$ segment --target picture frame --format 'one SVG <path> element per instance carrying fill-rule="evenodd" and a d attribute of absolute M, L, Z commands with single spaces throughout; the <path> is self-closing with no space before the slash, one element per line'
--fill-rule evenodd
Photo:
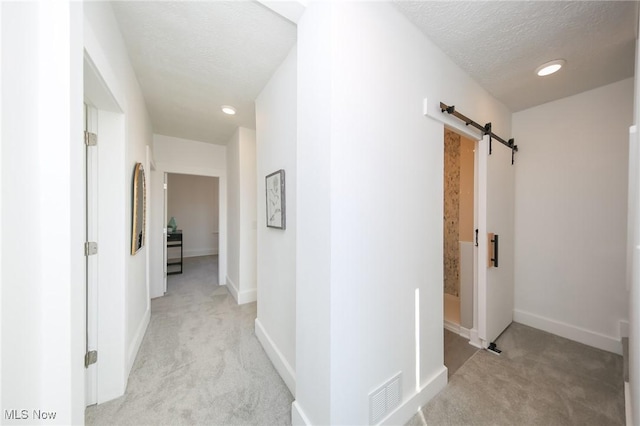
<path fill-rule="evenodd" d="M 135 255 L 144 245 L 145 241 L 146 215 L 146 186 L 144 169 L 142 163 L 136 163 L 133 175 L 132 208 L 132 232 L 131 255 Z"/>
<path fill-rule="evenodd" d="M 283 168 L 266 176 L 265 181 L 266 203 L 266 226 L 272 228 L 286 230 L 286 224 L 285 175 Z"/>

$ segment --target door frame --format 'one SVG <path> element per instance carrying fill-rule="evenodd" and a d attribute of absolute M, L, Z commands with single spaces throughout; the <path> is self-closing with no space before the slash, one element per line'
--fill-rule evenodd
<path fill-rule="evenodd" d="M 181 174 L 210 177 L 214 177 L 218 178 L 219 215 L 218 222 L 219 233 L 218 248 L 218 279 L 219 285 L 226 285 L 227 263 L 227 181 L 226 170 L 220 169 L 194 167 L 182 165 L 163 163 L 158 161 L 156 165 L 156 171 L 165 176 L 164 180 L 165 184 L 167 174 Z M 163 237 L 161 243 L 163 244 L 162 251 L 158 252 L 163 254 L 163 264 L 155 267 L 162 268 L 164 280 L 164 291 L 166 294 L 166 261 L 167 213 L 167 197 L 168 191 L 164 190 L 164 207 L 162 211 L 164 220 L 162 225 L 163 233 Z"/>
<path fill-rule="evenodd" d="M 168 272 L 168 268 L 167 264 L 168 260 L 168 251 L 167 247 L 168 229 L 167 225 L 168 223 L 168 172 L 163 172 L 163 237 L 162 241 L 163 259 L 162 269 L 163 267 L 163 294 L 166 294 L 167 290 Z"/>
<path fill-rule="evenodd" d="M 471 132 L 465 124 L 441 112 L 438 102 L 430 101 L 429 98 L 423 98 L 423 114 L 442 125 L 440 145 L 444 147 L 444 134 L 445 128 L 476 142 L 475 143 L 474 168 L 474 226 L 478 231 L 478 246 L 474 245 L 473 268 L 473 327 L 469 331 L 469 344 L 479 348 L 485 348 L 489 345 L 481 337 L 480 329 L 482 323 L 486 324 L 486 297 L 484 306 L 480 306 L 481 295 L 486 294 L 486 272 L 482 266 L 481 259 L 485 259 L 487 255 L 487 240 L 486 227 L 487 205 L 487 156 L 480 156 L 480 151 L 483 147 L 482 136 L 475 132 Z M 485 224 L 482 230 L 481 223 Z M 465 333 L 462 337 L 467 337 Z"/>
<path fill-rule="evenodd" d="M 98 245 L 97 274 L 97 294 L 90 309 L 95 309 L 98 359 L 95 365 L 96 379 L 95 403 L 102 403 L 122 395 L 125 391 L 128 374 L 126 367 L 126 308 L 122 302 L 125 298 L 126 282 L 127 237 L 127 220 L 124 214 L 127 201 L 122 195 L 127 183 L 125 164 L 125 122 L 124 115 L 115 96 L 88 51 L 85 50 L 83 64 L 83 77 L 84 81 L 83 94 L 84 101 L 95 108 L 97 116 L 98 135 L 97 152 L 97 241 Z"/>
<path fill-rule="evenodd" d="M 469 343 L 476 347 L 486 349 L 492 341 L 487 338 L 488 310 L 488 269 L 485 265 L 488 257 L 488 227 L 487 223 L 488 207 L 488 177 L 489 147 L 490 143 L 488 134 L 478 140 L 478 135 L 468 132 L 462 132 L 457 128 L 443 122 L 443 145 L 445 128 L 446 129 L 475 141 L 474 166 L 474 226 L 477 231 L 477 245 L 474 245 L 473 266 L 473 329 L 459 333 L 464 337 L 469 339 Z"/>
<path fill-rule="evenodd" d="M 468 339 L 470 344 L 479 348 L 486 348 L 487 346 L 480 337 L 484 335 L 483 330 L 483 322 L 486 322 L 486 300 L 483 296 L 486 292 L 486 271 L 481 266 L 479 259 L 483 259 L 487 257 L 486 241 L 487 189 L 486 181 L 487 171 L 487 157 L 479 155 L 483 145 L 482 139 L 478 139 L 478 135 L 466 131 L 464 132 L 448 123 L 443 122 L 442 141 L 444 145 L 444 132 L 448 130 L 474 142 L 474 229 L 478 230 L 477 239 L 478 245 L 473 245 L 473 259 L 472 308 L 472 314 L 473 324 L 471 329 L 467 329 L 461 325 L 459 335 Z M 485 305 L 480 304 L 481 300 L 485 300 Z M 460 302 L 462 309 L 462 298 Z"/>
<path fill-rule="evenodd" d="M 84 166 L 85 170 L 84 180 L 85 196 L 84 200 L 85 208 L 85 241 L 98 241 L 98 213 L 99 209 L 98 196 L 98 158 L 97 146 L 85 146 Z M 86 299 L 85 310 L 85 344 L 86 352 L 97 350 L 98 326 L 97 314 L 98 310 L 98 254 L 90 256 L 85 255 L 85 295 Z M 97 364 L 85 366 L 85 406 L 97 404 Z M 98 113 L 95 107 L 85 102 L 84 107 L 85 120 L 84 122 L 85 132 L 98 133 Z"/>

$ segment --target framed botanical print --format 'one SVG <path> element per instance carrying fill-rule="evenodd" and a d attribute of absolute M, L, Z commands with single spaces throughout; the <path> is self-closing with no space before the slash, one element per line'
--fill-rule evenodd
<path fill-rule="evenodd" d="M 282 169 L 266 176 L 266 223 L 267 227 L 282 229 L 286 229 L 285 193 L 285 171 Z"/>

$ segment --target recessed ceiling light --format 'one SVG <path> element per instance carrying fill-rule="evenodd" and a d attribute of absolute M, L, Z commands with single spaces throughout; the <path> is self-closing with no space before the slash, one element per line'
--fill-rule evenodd
<path fill-rule="evenodd" d="M 558 59 L 546 63 L 540 66 L 536 70 L 536 74 L 539 76 L 546 76 L 554 73 L 558 71 L 566 62 L 566 61 L 562 59 Z"/>
<path fill-rule="evenodd" d="M 224 113 L 230 115 L 234 115 L 236 114 L 236 110 L 233 106 L 223 105 L 221 108 Z"/>

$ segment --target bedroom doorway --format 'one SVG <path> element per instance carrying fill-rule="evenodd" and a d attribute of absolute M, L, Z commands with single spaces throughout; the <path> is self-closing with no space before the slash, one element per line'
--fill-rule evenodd
<path fill-rule="evenodd" d="M 194 274 L 200 279 L 204 279 L 212 286 L 219 285 L 218 278 L 218 257 L 220 250 L 220 210 L 219 177 L 172 173 L 166 173 L 167 188 L 166 197 L 166 221 L 168 229 L 167 260 L 167 269 L 168 281 L 182 279 L 187 279 Z M 177 232 L 172 232 L 170 227 L 175 224 Z M 167 292 L 171 292 L 171 286 L 167 285 Z"/>

